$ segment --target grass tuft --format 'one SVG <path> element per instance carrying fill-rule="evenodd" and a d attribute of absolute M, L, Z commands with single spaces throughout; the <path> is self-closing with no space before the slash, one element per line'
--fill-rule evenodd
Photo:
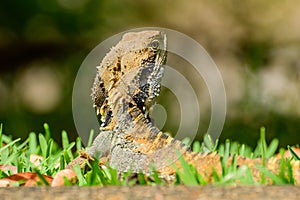
<path fill-rule="evenodd" d="M 279 141 L 275 138 L 267 145 L 265 127 L 260 128 L 260 138 L 254 150 L 246 145 L 234 141 L 226 140 L 224 144 L 218 144 L 218 141 L 214 142 L 210 135 L 205 135 L 202 143 L 194 141 L 192 145 L 193 152 L 214 152 L 220 155 L 221 172 L 219 174 L 216 169 L 212 169 L 212 183 L 218 185 L 231 185 L 242 184 L 253 185 L 269 183 L 278 185 L 291 184 L 295 184 L 292 163 L 300 160 L 299 156 L 289 145 L 287 148 L 291 155 L 290 159 L 284 158 L 285 150 L 281 148 L 279 151 L 281 156 L 278 173 L 275 173 L 267 169 L 268 159 L 274 156 L 277 151 Z M 34 172 L 40 177 L 42 185 L 49 185 L 43 176 L 45 174 L 53 176 L 60 170 L 64 169 L 66 165 L 79 155 L 80 151 L 84 150 L 80 138 L 77 138 L 74 142 L 70 142 L 66 131 L 61 131 L 62 148 L 57 144 L 51 136 L 49 125 L 44 123 L 44 133 L 37 134 L 33 132 L 29 133 L 28 138 L 22 142 L 21 139 L 13 139 L 3 133 L 3 127 L 0 123 L 0 161 L 0 165 L 5 165 L 17 167 L 17 172 Z M 91 186 L 98 185 L 102 186 L 113 185 L 125 185 L 129 186 L 138 184 L 141 185 L 165 185 L 169 182 L 163 177 L 152 167 L 152 174 L 143 174 L 142 172 L 134 174 L 130 171 L 120 174 L 115 169 L 108 166 L 105 167 L 99 166 L 99 161 L 95 159 L 92 163 L 87 163 L 87 167 L 82 169 L 77 164 L 74 169 L 78 179 L 76 185 L 81 186 Z M 174 166 L 176 172 L 174 184 L 195 185 L 206 185 L 210 183 L 197 171 L 195 167 L 187 163 L 181 155 L 179 161 L 181 168 Z M 253 170 L 248 166 L 238 166 L 238 156 L 253 158 L 260 158 L 262 161 L 260 165 L 254 165 L 261 175 L 259 180 L 254 179 Z M 0 178 L 4 178 L 13 174 L 12 170 L 2 170 L 0 172 Z M 32 155 L 41 156 L 41 161 L 34 163 L 30 160 Z M 91 130 L 88 145 L 89 147 L 92 143 L 94 132 L 95 131 Z M 68 180 L 64 180 L 66 185 L 73 185 Z M 21 182 L 11 184 L 17 186 L 23 183 Z M 191 142 L 187 139 L 185 139 L 186 144 Z"/>

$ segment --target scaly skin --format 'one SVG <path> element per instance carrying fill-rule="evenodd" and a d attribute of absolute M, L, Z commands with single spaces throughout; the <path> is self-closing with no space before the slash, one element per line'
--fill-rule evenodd
<path fill-rule="evenodd" d="M 69 166 L 70 167 L 77 163 L 81 163 L 86 159 L 98 158 L 103 163 L 108 162 L 110 166 L 114 167 L 120 172 L 124 172 L 130 170 L 137 173 L 142 171 L 147 174 L 151 173 L 150 166 L 153 165 L 163 178 L 170 179 L 174 178 L 175 170 L 172 163 L 181 168 L 178 158 L 181 156 L 189 163 L 195 166 L 199 173 L 208 181 L 212 180 L 213 167 L 220 174 L 222 170 L 220 160 L 220 156 L 214 153 L 208 154 L 192 152 L 186 145 L 162 132 L 152 124 L 148 115 L 149 108 L 154 102 L 155 97 L 159 95 L 160 81 L 163 74 L 163 65 L 166 59 L 166 35 L 158 31 L 144 31 L 125 34 L 122 39 L 105 57 L 98 68 L 98 70 L 92 90 L 92 97 L 96 111 L 102 122 L 99 135 L 95 139 L 92 146 L 83 154 L 72 162 Z M 261 159 L 252 159 L 236 156 L 238 166 L 249 165 L 255 180 L 259 180 L 261 175 L 254 165 L 263 163 Z M 279 173 L 279 158 L 271 158 L 266 161 L 266 168 L 273 172 Z M 300 183 L 300 161 L 294 161 L 292 165 L 296 182 Z M 232 160 L 232 156 L 228 160 L 228 165 Z"/>

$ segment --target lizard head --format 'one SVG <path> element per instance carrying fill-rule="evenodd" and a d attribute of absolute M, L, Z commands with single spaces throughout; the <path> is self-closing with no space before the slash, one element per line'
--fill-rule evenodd
<path fill-rule="evenodd" d="M 166 57 L 167 53 L 166 49 L 167 41 L 166 35 L 160 31 L 144 31 L 142 32 L 125 34 L 123 38 L 126 40 L 133 38 L 144 38 L 139 40 L 141 42 L 137 44 L 136 49 L 134 55 L 130 53 L 127 55 L 133 55 L 125 60 L 139 60 L 137 66 L 127 71 L 128 72 L 122 76 L 120 84 L 127 85 L 127 93 L 133 100 L 139 109 L 147 116 L 149 109 L 154 102 L 155 97 L 159 96 L 160 88 L 160 82 L 163 75 L 163 67 L 166 61 Z"/>
<path fill-rule="evenodd" d="M 124 35 L 121 41 L 124 46 L 124 54 L 122 57 L 121 63 L 122 67 L 126 68 L 127 66 L 131 68 L 140 67 L 141 64 L 155 63 L 162 64 L 165 62 L 166 52 L 166 36 L 163 32 L 154 30 L 152 31 L 131 32 L 124 34 Z"/>
<path fill-rule="evenodd" d="M 92 90 L 92 98 L 98 117 L 101 116 L 102 126 L 106 126 L 112 117 L 111 110 L 107 104 L 109 93 L 112 88 L 118 88 L 118 90 L 123 90 L 124 94 L 133 99 L 138 108 L 144 113 L 147 109 L 147 106 L 159 94 L 160 84 L 160 80 L 163 74 L 163 67 L 162 67 L 166 60 L 166 36 L 163 32 L 154 30 L 147 30 L 149 31 L 131 32 L 124 34 L 116 46 L 112 47 L 109 53 L 106 54 L 101 63 L 97 68 L 97 73 Z"/>

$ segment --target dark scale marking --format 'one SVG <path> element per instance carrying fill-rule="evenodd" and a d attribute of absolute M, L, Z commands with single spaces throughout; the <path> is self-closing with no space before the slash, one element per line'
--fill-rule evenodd
<path fill-rule="evenodd" d="M 96 115 L 98 123 L 101 125 L 102 125 L 101 115 L 99 114 L 97 115 Z M 97 111 L 98 107 L 95 107 L 95 113 L 97 113 Z"/>
<path fill-rule="evenodd" d="M 144 98 L 145 102 L 147 97 L 148 99 L 149 95 L 148 96 L 150 85 L 148 83 L 143 85 L 140 87 L 140 89 L 144 94 L 144 96 L 145 100 Z"/>
<path fill-rule="evenodd" d="M 151 75 L 153 74 L 153 70 L 155 65 L 151 63 L 147 65 L 143 68 L 142 69 L 140 73 L 139 82 L 140 80 L 140 87 L 145 86 L 143 85 L 149 84 L 148 80 Z"/>
<path fill-rule="evenodd" d="M 120 71 L 121 69 L 121 63 L 120 62 L 121 61 L 117 62 L 117 70 Z M 126 67 L 125 66 L 125 68 L 126 68 Z"/>
<path fill-rule="evenodd" d="M 112 118 L 112 111 L 108 111 L 106 114 L 106 116 L 105 120 L 102 125 L 102 127 L 104 127 L 108 125 Z"/>
<path fill-rule="evenodd" d="M 150 123 L 148 122 L 144 128 L 145 129 L 144 132 L 148 132 L 147 140 L 148 138 L 150 141 L 155 139 L 157 136 L 161 131 L 155 127 Z M 146 119 L 145 117 L 144 119 Z"/>
<path fill-rule="evenodd" d="M 139 86 L 141 91 L 145 92 L 146 95 L 144 99 L 146 103 L 147 102 L 153 102 L 154 98 L 158 96 L 160 91 L 160 83 L 163 72 L 164 71 L 160 68 L 157 68 L 156 64 L 150 63 L 141 70 L 139 78 Z"/>
<path fill-rule="evenodd" d="M 93 91 L 92 92 L 92 97 L 95 105 L 99 106 L 100 107 L 103 103 L 106 97 L 107 97 L 107 93 L 104 87 L 103 86 L 103 81 L 99 80 L 96 80 L 95 84 L 93 84 L 98 86 L 99 87 L 94 87 Z"/>
<path fill-rule="evenodd" d="M 151 133 L 152 132 L 158 134 L 160 132 L 161 132 L 158 128 L 154 126 L 150 123 L 148 123 L 147 126 L 148 130 L 149 128 Z"/>
<path fill-rule="evenodd" d="M 168 139 L 170 137 L 166 134 L 164 132 L 161 136 L 162 139 Z"/>
<path fill-rule="evenodd" d="M 145 100 L 147 97 L 146 93 L 142 92 L 139 92 L 139 93 L 133 96 L 133 99 L 139 109 L 142 113 L 145 113 L 145 110 L 143 110 L 143 107 L 145 107 Z"/>
<path fill-rule="evenodd" d="M 185 145 L 185 150 L 188 152 L 193 152 L 191 148 L 191 147 Z M 181 141 L 181 143 L 182 143 L 182 142 Z"/>
<path fill-rule="evenodd" d="M 129 109 L 130 108 L 134 107 L 134 103 L 133 105 L 130 101 L 129 105 Z"/>
<path fill-rule="evenodd" d="M 121 104 L 123 105 L 127 102 L 125 98 L 123 98 L 120 96 L 118 96 L 118 100 L 117 101 L 121 100 Z"/>
<path fill-rule="evenodd" d="M 148 135 L 147 140 L 150 140 L 151 141 L 156 139 L 157 135 L 157 133 L 150 131 Z"/>
<path fill-rule="evenodd" d="M 136 119 L 140 114 L 141 116 L 141 114 L 139 110 L 136 106 L 133 106 L 131 109 L 129 114 L 131 115 L 132 119 Z"/>
<path fill-rule="evenodd" d="M 184 143 L 180 142 L 180 147 L 182 148 L 186 148 L 187 147 Z"/>
<path fill-rule="evenodd" d="M 194 152 L 192 154 L 192 160 L 196 160 L 196 158 L 200 155 L 198 153 Z"/>

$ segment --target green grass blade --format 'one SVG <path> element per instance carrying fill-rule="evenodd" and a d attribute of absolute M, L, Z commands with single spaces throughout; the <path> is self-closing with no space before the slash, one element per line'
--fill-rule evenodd
<path fill-rule="evenodd" d="M 49 125 L 47 123 L 44 123 L 43 127 L 44 125 L 45 134 L 45 138 L 47 142 L 48 142 L 51 137 Z"/>
<path fill-rule="evenodd" d="M 29 138 L 28 137 L 25 141 L 20 144 L 15 145 L 17 151 L 24 150 L 24 149 L 28 149 Z"/>
<path fill-rule="evenodd" d="M 51 156 L 53 144 L 53 139 L 50 138 L 48 141 L 48 143 L 46 153 L 46 157 L 44 158 L 47 158 Z"/>
<path fill-rule="evenodd" d="M 176 170 L 180 178 L 185 185 L 198 185 L 197 179 L 196 178 L 191 169 L 192 165 L 191 167 L 185 160 L 183 156 L 180 156 L 179 160 L 182 168 L 182 171 L 181 171 L 177 168 Z"/>
<path fill-rule="evenodd" d="M 238 154 L 238 151 L 240 147 L 239 143 L 235 142 L 230 142 L 230 155 Z"/>
<path fill-rule="evenodd" d="M 2 143 L 2 134 L 3 126 L 1 122 L 0 127 L 0 148 L 1 148 L 3 144 Z"/>
<path fill-rule="evenodd" d="M 2 143 L 6 143 L 7 144 L 13 141 L 11 136 L 6 136 L 5 133 L 4 135 L 2 131 Z"/>
<path fill-rule="evenodd" d="M 72 186 L 72 184 L 68 179 L 68 178 L 64 176 L 63 178 L 64 182 L 64 186 Z"/>
<path fill-rule="evenodd" d="M 3 170 L 0 170 L 0 179 L 8 177 L 10 175 L 6 174 Z M 9 174 L 10 174 L 10 173 L 9 172 Z"/>
<path fill-rule="evenodd" d="M 237 171 L 233 171 L 228 173 L 224 176 L 222 178 L 218 184 L 230 184 L 235 183 L 236 180 L 240 180 L 241 176 L 242 178 L 243 176 L 246 172 L 247 171 L 247 167 L 245 166 L 241 166 Z"/>
<path fill-rule="evenodd" d="M 191 142 L 191 139 L 188 137 L 186 137 L 182 139 L 182 143 L 183 143 L 188 146 L 190 146 Z"/>
<path fill-rule="evenodd" d="M 87 147 L 90 147 L 92 144 L 94 135 L 94 131 L 93 128 L 90 132 L 88 143 Z"/>
<path fill-rule="evenodd" d="M 81 149 L 82 151 L 82 143 L 80 137 L 77 137 L 76 140 L 76 149 L 78 153 Z"/>
<path fill-rule="evenodd" d="M 63 149 L 67 149 L 69 146 L 69 141 L 68 137 L 67 132 L 63 130 L 61 134 L 62 136 L 62 145 Z"/>
<path fill-rule="evenodd" d="M 280 177 L 284 177 L 285 173 L 285 168 L 286 162 L 284 157 L 285 149 L 281 148 L 279 151 L 281 157 L 279 165 L 279 175 Z"/>
<path fill-rule="evenodd" d="M 222 156 L 225 154 L 225 148 L 224 144 L 220 144 L 218 151 L 218 153 L 221 157 Z"/>
<path fill-rule="evenodd" d="M 105 170 L 103 170 L 107 173 L 106 174 L 110 175 L 111 184 L 113 185 L 117 185 L 117 186 L 121 185 L 121 184 L 118 178 L 118 173 L 116 169 L 110 167 L 109 166 L 107 171 Z"/>
<path fill-rule="evenodd" d="M 264 177 L 267 176 L 272 179 L 273 184 L 283 185 L 286 184 L 285 180 L 282 179 L 282 178 L 268 170 L 267 168 L 266 170 L 266 167 L 258 165 L 256 165 L 257 169 L 261 172 L 261 176 L 265 175 L 264 176 Z M 266 182 L 266 180 L 262 180 L 262 183 L 265 184 Z"/>
<path fill-rule="evenodd" d="M 215 183 L 220 182 L 221 177 L 220 177 L 214 167 L 212 170 L 212 175 L 214 182 Z"/>
<path fill-rule="evenodd" d="M 66 162 L 66 163 L 70 163 L 71 161 L 71 159 L 67 151 L 68 150 L 65 150 L 63 151 L 64 159 Z"/>
<path fill-rule="evenodd" d="M 141 171 L 139 174 L 138 172 L 138 178 L 137 176 L 138 182 L 141 186 L 142 185 L 146 185 L 147 183 L 145 176 Z"/>
<path fill-rule="evenodd" d="M 102 185 L 107 185 L 107 181 L 105 176 L 103 172 L 100 169 L 98 164 L 98 160 L 93 160 L 91 164 L 92 164 L 92 169 L 91 173 L 92 171 L 91 178 L 91 185 L 99 185 L 99 180 L 101 184 L 102 182 Z"/>
<path fill-rule="evenodd" d="M 227 139 L 225 142 L 225 149 L 223 157 L 221 157 L 222 173 L 223 177 L 224 176 L 228 173 L 228 168 L 227 166 L 228 160 L 230 153 L 230 140 Z"/>
<path fill-rule="evenodd" d="M 245 144 L 242 144 L 240 148 L 239 149 L 239 154 L 240 156 L 244 156 L 245 158 Z"/>
<path fill-rule="evenodd" d="M 293 159 L 298 160 L 300 160 L 300 157 L 295 153 L 290 145 L 288 145 L 288 149 L 293 157 Z"/>
<path fill-rule="evenodd" d="M 266 148 L 267 148 L 265 136 L 265 128 L 263 127 L 261 127 L 260 132 L 260 138 L 261 146 L 262 166 L 265 167 L 266 165 Z M 265 173 L 262 173 L 261 178 L 261 183 L 263 183 L 263 185 L 266 181 L 265 177 Z"/>
<path fill-rule="evenodd" d="M 158 170 L 156 170 L 154 165 L 152 165 L 151 168 L 152 176 L 154 180 L 155 184 L 159 185 L 163 184 L 163 182 L 159 176 L 158 172 L 156 171 Z"/>
<path fill-rule="evenodd" d="M 287 172 L 289 180 L 289 183 L 294 184 L 295 184 L 295 179 L 294 179 L 292 166 L 290 162 L 290 161 L 287 160 L 286 162 L 288 163 L 286 163 L 287 167 Z"/>
<path fill-rule="evenodd" d="M 1 153 L 7 149 L 13 146 L 22 139 L 20 138 L 17 139 L 9 143 L 2 147 L 0 147 L 0 153 Z"/>
<path fill-rule="evenodd" d="M 202 185 L 206 185 L 207 183 L 201 175 L 194 166 L 191 166 L 190 168 L 196 179 L 198 184 Z"/>
<path fill-rule="evenodd" d="M 37 150 L 37 145 L 38 147 L 37 141 L 37 137 L 35 133 L 33 132 L 32 131 L 29 135 L 29 149 L 32 154 L 36 154 L 38 153 Z"/>
<path fill-rule="evenodd" d="M 36 172 L 38 176 L 41 180 L 46 186 L 50 186 L 49 182 L 45 179 L 45 178 L 40 172 L 38 169 L 34 168 L 34 170 L 33 168 L 34 172 Z"/>
<path fill-rule="evenodd" d="M 87 184 L 87 183 L 82 173 L 79 165 L 75 165 L 74 168 L 76 175 L 78 179 L 78 182 L 79 186 L 83 186 Z"/>
<path fill-rule="evenodd" d="M 273 139 L 270 144 L 266 151 L 266 158 L 270 158 L 270 157 L 274 156 L 275 153 L 277 149 L 279 144 L 279 140 L 277 139 Z"/>
<path fill-rule="evenodd" d="M 240 180 L 242 184 L 253 185 L 255 183 L 253 177 L 252 173 L 249 167 L 248 166 L 244 166 L 246 167 L 245 174 L 244 178 L 240 178 L 242 179 Z"/>
<path fill-rule="evenodd" d="M 214 153 L 217 149 L 219 144 L 219 139 L 216 139 L 215 144 L 213 148 L 213 151 Z"/>
<path fill-rule="evenodd" d="M 203 144 L 206 150 L 210 152 L 214 151 L 215 149 L 215 145 L 213 140 L 209 134 L 205 134 L 203 140 Z"/>
<path fill-rule="evenodd" d="M 200 152 L 201 150 L 201 145 L 199 141 L 194 141 L 193 143 L 192 150 L 195 152 Z"/>
<path fill-rule="evenodd" d="M 64 155 L 61 155 L 60 158 L 60 165 L 59 169 L 62 170 L 65 168 L 65 162 Z"/>
<path fill-rule="evenodd" d="M 45 159 L 47 155 L 47 142 L 43 134 L 39 133 L 38 138 L 39 136 L 39 143 L 41 148 L 42 154 L 42 155 Z"/>

